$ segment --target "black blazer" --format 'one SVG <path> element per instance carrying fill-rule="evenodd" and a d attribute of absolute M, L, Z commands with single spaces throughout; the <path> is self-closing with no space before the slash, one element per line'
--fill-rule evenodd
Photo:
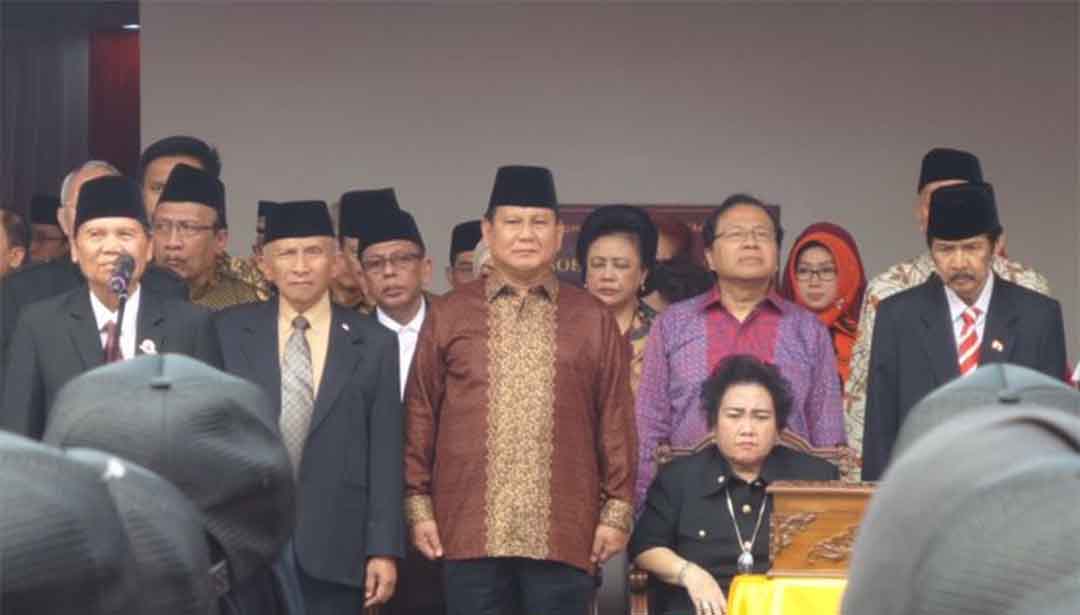
<path fill-rule="evenodd" d="M 5 358 L 6 387 L 4 391 L 0 427 L 34 438 L 40 438 L 46 425 L 47 415 L 57 393 L 64 384 L 79 375 L 104 363 L 103 348 L 90 301 L 88 286 L 81 286 L 32 305 L 21 313 Z M 143 354 L 141 347 L 143 340 L 152 340 L 157 354 L 169 352 L 183 354 L 220 368 L 222 364 L 221 353 L 208 310 L 183 301 L 163 297 L 144 287 L 140 293 L 140 304 L 137 318 L 136 353 Z"/>
<path fill-rule="evenodd" d="M 86 280 L 78 266 L 68 259 L 30 265 L 16 270 L 0 281 L 0 357 L 6 356 L 5 352 L 13 337 L 18 316 L 23 308 L 73 289 L 86 287 Z M 188 300 L 189 291 L 185 281 L 170 270 L 151 264 L 146 268 L 141 281 L 142 286 L 160 296 L 182 300 Z M 2 398 L 4 383 L 4 370 L 0 369 L 0 398 Z"/>
<path fill-rule="evenodd" d="M 888 298 L 878 308 L 872 340 L 864 430 L 862 478 L 878 481 L 889 461 L 893 445 L 908 412 L 926 395 L 959 375 L 956 344 L 943 283 L 936 274 L 926 282 Z M 1062 378 L 1067 367 L 1064 329 L 1060 305 L 1056 300 L 1026 289 L 995 276 L 993 289 L 980 348 L 980 364 L 1011 363 L 1040 371 L 1054 378 Z"/>
<path fill-rule="evenodd" d="M 364 587 L 366 559 L 373 556 L 402 557 L 404 545 L 403 496 L 403 413 L 398 390 L 398 352 L 396 336 L 373 320 L 336 305 L 332 307 L 329 344 L 322 377 L 298 475 L 297 498 L 298 506 L 294 545 L 300 566 L 311 577 L 356 588 Z M 275 420 L 280 416 L 281 380 L 278 340 L 278 299 L 263 303 L 240 305 L 218 312 L 214 317 L 224 352 L 225 370 L 260 385 L 272 400 Z"/>

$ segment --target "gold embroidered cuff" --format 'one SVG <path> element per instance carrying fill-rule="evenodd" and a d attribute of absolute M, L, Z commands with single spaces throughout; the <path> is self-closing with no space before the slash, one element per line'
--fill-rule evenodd
<path fill-rule="evenodd" d="M 627 533 L 632 532 L 633 522 L 633 509 L 632 505 L 621 500 L 613 499 L 609 499 L 604 504 L 601 511 L 599 524 L 605 525 L 619 529 Z"/>
<path fill-rule="evenodd" d="M 427 495 L 418 495 L 406 497 L 404 501 L 404 512 L 407 524 L 411 526 L 423 521 L 434 520 L 434 515 L 431 497 Z"/>

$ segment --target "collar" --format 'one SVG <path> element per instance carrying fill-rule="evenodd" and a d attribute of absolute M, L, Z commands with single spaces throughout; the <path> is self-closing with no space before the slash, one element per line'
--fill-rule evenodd
<path fill-rule="evenodd" d="M 328 329 L 332 313 L 328 290 L 314 305 L 302 314 L 308 320 L 310 328 L 324 330 Z M 279 324 L 291 329 L 293 319 L 302 313 L 296 311 L 289 303 L 279 296 Z"/>
<path fill-rule="evenodd" d="M 786 314 L 789 303 L 781 297 L 775 290 L 775 288 L 771 288 L 764 297 L 757 305 L 752 312 L 762 308 L 771 309 L 781 314 Z M 714 309 L 720 309 L 727 311 L 726 307 L 723 305 L 718 285 L 714 285 L 711 290 L 706 293 L 704 302 L 702 305 L 702 311 L 705 312 Z"/>
<path fill-rule="evenodd" d="M 90 302 L 99 333 L 108 322 L 116 320 L 117 312 L 111 310 L 100 301 L 93 291 L 88 288 L 86 289 L 90 296 Z M 131 324 L 131 318 L 137 313 L 139 304 L 141 299 L 141 284 L 137 284 L 134 292 L 129 295 L 125 308 L 124 322 L 121 324 L 122 330 L 127 330 Z"/>
<path fill-rule="evenodd" d="M 201 299 L 215 287 L 219 284 L 222 276 L 221 270 L 219 266 L 215 266 L 212 271 L 207 283 L 197 286 L 191 284 L 190 291 L 190 296 L 191 300 L 196 301 Z"/>
<path fill-rule="evenodd" d="M 414 333 L 418 333 L 424 320 L 425 319 L 427 298 L 421 297 L 420 307 L 415 316 L 407 324 L 402 325 L 388 315 L 379 307 L 376 308 L 376 317 L 380 323 L 398 335 L 405 330 Z"/>
<path fill-rule="evenodd" d="M 702 495 L 710 495 L 721 492 L 728 484 L 747 484 L 745 480 L 735 474 L 726 458 L 722 455 L 715 444 L 706 448 L 708 457 L 703 467 L 703 472 L 700 482 Z M 750 484 L 763 487 L 777 480 L 782 480 L 785 464 L 783 446 L 777 443 L 766 458 L 758 478 Z"/>
<path fill-rule="evenodd" d="M 956 322 L 969 306 L 946 284 L 942 281 L 950 313 L 950 322 Z M 993 288 L 995 275 L 991 273 L 973 306 L 979 309 L 981 313 L 980 318 L 985 317 L 988 311 Z"/>
<path fill-rule="evenodd" d="M 512 285 L 497 271 L 492 271 L 485 281 L 485 298 L 489 303 L 499 296 L 508 293 L 514 296 L 518 295 L 516 288 Z M 556 302 L 558 295 L 558 281 L 553 272 L 549 272 L 540 282 L 529 289 L 528 294 L 539 294 L 545 296 L 549 301 Z"/>

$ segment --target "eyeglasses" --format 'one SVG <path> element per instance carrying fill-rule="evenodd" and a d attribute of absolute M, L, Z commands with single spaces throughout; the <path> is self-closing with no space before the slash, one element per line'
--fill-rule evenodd
<path fill-rule="evenodd" d="M 756 243 L 765 243 L 770 241 L 774 238 L 774 234 L 772 230 L 760 227 L 757 227 L 752 229 L 736 228 L 729 229 L 717 234 L 716 238 L 732 243 L 745 243 L 748 239 L 752 237 Z"/>
<path fill-rule="evenodd" d="M 394 271 L 414 264 L 420 260 L 421 255 L 417 253 L 398 253 L 385 257 L 374 257 L 361 260 L 361 265 L 365 272 L 372 273 L 382 271 L 388 263 Z"/>
<path fill-rule="evenodd" d="M 796 278 L 801 281 L 809 281 L 816 275 L 820 281 L 833 281 L 837 275 L 837 269 L 834 267 L 824 267 L 820 269 L 814 269 L 806 267 L 798 267 L 796 270 Z"/>
<path fill-rule="evenodd" d="M 204 231 L 210 230 L 216 228 L 212 225 L 199 225 L 186 221 L 174 222 L 167 220 L 154 221 L 153 227 L 153 231 L 155 235 L 163 237 L 170 237 L 175 229 L 179 236 L 183 238 L 191 238 Z"/>

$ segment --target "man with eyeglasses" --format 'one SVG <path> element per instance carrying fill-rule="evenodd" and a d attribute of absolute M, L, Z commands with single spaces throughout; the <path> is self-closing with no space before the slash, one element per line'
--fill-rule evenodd
<path fill-rule="evenodd" d="M 218 266 L 219 258 L 224 254 L 228 238 L 225 191 L 223 183 L 212 175 L 187 164 L 180 163 L 174 166 L 162 191 L 153 215 L 154 259 L 160 265 L 168 268 L 188 282 L 191 302 L 215 310 L 259 300 L 257 288 Z"/>
<path fill-rule="evenodd" d="M 392 206 L 373 208 L 365 218 L 359 233 L 358 253 L 366 285 L 376 304 L 375 316 L 378 321 L 397 335 L 399 346 L 399 389 L 403 397 L 406 380 L 415 350 L 420 329 L 426 314 L 426 300 L 422 290 L 430 280 L 432 272 L 432 261 L 426 254 L 425 245 L 412 215 L 398 208 L 395 200 Z"/>
<path fill-rule="evenodd" d="M 215 178 L 221 177 L 222 163 L 217 149 L 201 139 L 185 135 L 173 135 L 155 141 L 145 149 L 140 159 L 138 175 L 149 219 L 153 220 L 156 208 L 172 170 L 180 163 L 200 169 Z M 258 266 L 257 259 L 235 258 L 223 250 L 218 255 L 216 265 L 221 272 L 237 278 L 258 289 L 260 299 L 269 298 L 271 288 Z"/>
<path fill-rule="evenodd" d="M 672 305 L 655 319 L 646 348 L 636 406 L 639 441 L 639 467 L 635 502 L 642 503 L 657 470 L 656 451 L 663 443 L 674 448 L 694 448 L 711 435 L 700 407 L 700 386 L 723 358 L 735 354 L 749 354 L 777 366 L 789 385 L 793 399 L 791 417 L 780 439 L 797 448 L 832 448 L 846 443 L 839 379 L 830 333 L 813 313 L 779 296 L 774 286 L 783 232 L 777 213 L 753 196 L 738 193 L 727 198 L 708 218 L 702 228 L 707 264 L 716 276 L 716 286 L 704 294 Z"/>

